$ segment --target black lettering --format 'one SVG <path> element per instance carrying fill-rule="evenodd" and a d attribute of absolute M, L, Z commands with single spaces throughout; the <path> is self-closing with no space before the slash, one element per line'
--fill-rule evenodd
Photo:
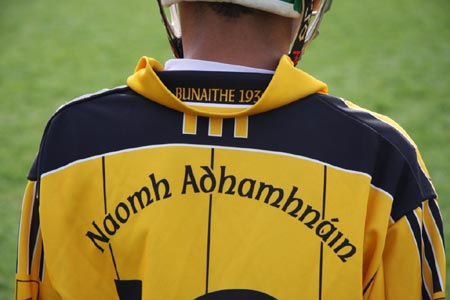
<path fill-rule="evenodd" d="M 117 206 L 115 210 L 115 215 L 119 222 L 123 224 L 127 222 L 130 216 L 130 211 L 128 207 L 125 202 L 120 202 Z M 122 208 L 122 210 L 125 214 L 125 216 L 122 216 L 120 212 L 120 208 Z"/>
<path fill-rule="evenodd" d="M 104 248 L 103 248 L 96 242 L 98 241 L 104 243 L 109 243 L 109 239 L 94 221 L 93 220 L 92 224 L 96 230 L 97 232 L 98 233 L 94 233 L 90 231 L 87 232 L 86 235 L 94 244 L 101 252 L 104 252 Z"/>
<path fill-rule="evenodd" d="M 120 226 L 117 222 L 111 215 L 112 214 L 107 214 L 105 218 L 104 217 L 103 225 L 105 230 L 108 234 L 112 236 L 116 233 L 119 228 L 120 230 Z M 110 224 L 112 227 L 111 229 L 109 226 Z"/>
<path fill-rule="evenodd" d="M 324 242 L 327 242 L 330 236 L 337 230 L 336 226 L 329 221 L 323 221 L 317 226 L 316 230 L 316 234 L 320 237 L 321 237 Z"/>
<path fill-rule="evenodd" d="M 254 189 L 256 182 L 255 180 L 247 178 L 244 178 L 239 184 L 238 188 L 238 192 L 239 196 L 244 197 L 250 198 L 250 200 L 253 196 Z M 246 185 L 248 186 L 247 190 L 244 190 L 244 189 Z"/>
<path fill-rule="evenodd" d="M 272 206 L 279 208 L 278 203 L 281 202 L 282 198 L 283 198 L 284 194 L 283 190 L 280 188 L 276 188 L 272 185 L 261 182 L 256 196 L 255 198 L 256 200 L 260 200 L 262 195 L 264 191 L 267 191 L 264 201 L 267 205 L 269 203 L 274 193 L 277 193 L 276 199 L 273 203 L 272 201 Z"/>
<path fill-rule="evenodd" d="M 156 200 L 158 201 L 161 199 L 160 194 L 159 188 L 161 184 L 164 186 L 164 195 L 163 199 L 165 199 L 172 196 L 171 192 L 170 191 L 170 187 L 169 182 L 165 179 L 161 179 L 160 181 L 156 181 L 154 174 L 152 174 L 148 177 L 150 177 L 155 195 L 156 196 Z"/>
<path fill-rule="evenodd" d="M 356 252 L 356 247 L 350 243 L 348 239 L 346 238 L 339 246 L 334 249 L 334 251 L 343 262 L 346 262 L 348 258 L 349 258 L 355 254 Z M 347 252 L 343 254 L 339 254 L 340 251 L 344 249 L 348 250 L 347 251 Z"/>
<path fill-rule="evenodd" d="M 335 244 L 343 235 L 344 234 L 339 231 L 337 234 L 328 244 L 329 247 L 334 247 Z"/>
<path fill-rule="evenodd" d="M 296 193 L 298 190 L 298 188 L 294 186 L 287 200 L 282 209 L 282 210 L 286 212 L 291 203 L 296 203 L 296 205 L 295 209 L 288 213 L 290 215 L 297 218 L 298 217 L 297 213 L 299 212 L 303 205 L 303 200 L 300 198 L 296 198 L 294 197 Z"/>
<path fill-rule="evenodd" d="M 225 175 L 226 168 L 225 166 L 221 166 L 221 173 L 219 185 L 219 189 L 218 191 L 219 193 L 223 193 L 224 188 L 226 181 L 230 181 L 228 190 L 224 193 L 227 194 L 231 195 L 235 194 L 234 188 L 235 188 L 236 181 L 236 177 L 232 175 L 226 176 L 228 175 Z"/>
<path fill-rule="evenodd" d="M 319 219 L 320 217 L 320 213 L 316 210 L 311 207 L 313 206 L 308 205 L 303 213 L 300 217 L 299 220 L 303 222 L 304 222 L 305 218 L 309 216 L 311 216 L 311 220 L 308 220 L 308 222 L 305 222 L 305 225 L 310 228 L 312 229 L 315 224 Z"/>
<path fill-rule="evenodd" d="M 186 192 L 188 185 L 191 185 L 193 190 L 195 193 L 199 193 L 200 191 L 193 173 L 192 168 L 190 165 L 186 165 L 185 168 L 185 174 L 183 184 L 182 194 L 186 194 Z"/>
<path fill-rule="evenodd" d="M 203 192 L 208 193 L 212 192 L 215 189 L 216 185 L 216 180 L 214 175 L 210 168 L 206 166 L 204 166 L 200 167 L 204 170 L 205 170 L 206 174 L 201 177 L 200 182 L 200 186 Z M 210 181 L 210 185 L 208 189 L 207 185 L 207 181 Z"/>
<path fill-rule="evenodd" d="M 137 212 L 137 209 L 135 203 L 135 199 L 137 199 L 139 203 L 141 210 L 150 205 L 153 201 L 151 198 L 150 192 L 148 188 L 144 186 L 140 191 L 136 192 L 132 195 L 127 198 L 132 208 L 134 214 L 138 213 Z M 144 204 L 143 198 L 142 196 L 145 192 L 146 198 L 146 203 Z"/>

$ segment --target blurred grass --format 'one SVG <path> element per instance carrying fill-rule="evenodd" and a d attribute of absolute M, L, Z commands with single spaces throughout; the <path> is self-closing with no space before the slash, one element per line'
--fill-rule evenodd
<path fill-rule="evenodd" d="M 18 0 L 14 1 L 2 0 L 0 6 L 0 239 L 0 299 L 13 299 L 16 240 L 21 198 L 25 183 L 25 176 L 37 150 L 46 121 L 60 105 L 79 95 L 124 84 L 127 76 L 131 74 L 138 59 L 143 55 L 149 55 L 163 61 L 171 56 L 155 2 L 138 0 L 118 1 L 64 1 L 50 0 L 32 1 Z M 423 1 L 415 0 L 373 1 L 334 1 L 332 9 L 323 22 L 320 36 L 310 47 L 300 64 L 302 68 L 329 84 L 330 93 L 346 98 L 360 105 L 392 117 L 406 129 L 419 146 L 439 192 L 444 219 L 450 222 L 450 100 L 450 0 Z M 450 226 L 445 228 L 446 240 L 450 238 Z"/>
<path fill-rule="evenodd" d="M 80 95 L 106 88 L 125 84 L 127 76 L 132 73 L 135 65 L 141 56 L 156 53 L 156 58 L 163 60 L 171 56 L 166 43 L 165 33 L 156 12 L 155 3 L 148 1 L 109 1 L 106 6 L 105 1 L 59 1 L 55 0 L 29 1 L 22 0 L 12 1 L 0 1 L 0 178 L 0 299 L 13 299 L 17 229 L 22 194 L 26 181 L 26 175 L 37 151 L 42 133 L 47 120 L 60 105 Z"/>

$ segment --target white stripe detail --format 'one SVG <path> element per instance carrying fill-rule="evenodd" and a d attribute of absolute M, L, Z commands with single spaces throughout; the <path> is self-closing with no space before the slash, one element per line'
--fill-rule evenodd
<path fill-rule="evenodd" d="M 76 102 L 95 96 L 102 94 L 106 92 L 113 91 L 125 88 L 127 86 L 125 85 L 121 86 L 109 89 L 105 88 L 93 93 L 85 94 L 73 99 L 66 103 L 60 106 L 56 111 L 57 112 L 59 111 L 68 105 L 72 104 L 72 103 Z"/>
<path fill-rule="evenodd" d="M 384 194 L 390 199 L 392 200 L 390 201 L 394 201 L 393 195 L 392 195 L 389 193 L 380 188 L 375 186 L 376 185 L 371 184 L 371 187 L 376 190 Z M 392 221 L 395 221 L 392 219 L 394 218 L 390 217 Z M 368 173 L 367 175 L 371 178 L 371 177 Z M 392 222 L 394 223 L 396 222 L 394 222 Z"/>

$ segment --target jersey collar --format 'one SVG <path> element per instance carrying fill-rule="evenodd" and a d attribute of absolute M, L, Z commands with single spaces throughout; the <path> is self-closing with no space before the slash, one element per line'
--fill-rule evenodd
<path fill-rule="evenodd" d="M 203 107 L 191 106 L 177 98 L 162 82 L 155 72 L 164 71 L 163 65 L 154 59 L 147 57 L 142 57 L 138 63 L 134 74 L 129 77 L 127 81 L 128 86 L 134 91 L 150 100 L 165 106 L 188 114 L 209 117 L 228 118 L 252 115 L 271 110 L 301 99 L 315 93 L 327 93 L 328 89 L 326 84 L 316 79 L 310 75 L 294 67 L 292 62 L 287 55 L 281 57 L 272 79 L 267 88 L 261 96 L 260 100 L 250 107 L 230 109 L 224 109 L 220 107 Z"/>

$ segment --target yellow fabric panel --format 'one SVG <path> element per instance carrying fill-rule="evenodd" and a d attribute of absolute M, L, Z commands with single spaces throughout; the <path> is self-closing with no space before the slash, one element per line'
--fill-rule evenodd
<path fill-rule="evenodd" d="M 241 117 L 235 118 L 235 137 L 242 138 L 247 138 L 248 136 L 248 117 L 244 116 L 245 117 Z"/>
<path fill-rule="evenodd" d="M 223 119 L 219 118 L 210 118 L 209 121 L 209 135 L 212 136 L 222 136 Z"/>
<path fill-rule="evenodd" d="M 184 114 L 183 123 L 183 134 L 196 134 L 197 128 L 197 117 L 193 115 Z"/>
<path fill-rule="evenodd" d="M 404 217 L 391 226 L 388 231 L 385 248 L 383 254 L 383 263 L 377 271 L 376 276 L 365 295 L 365 300 L 384 300 L 405 299 L 418 300 L 422 299 L 422 281 L 425 286 L 426 293 L 430 295 L 432 299 L 445 299 L 445 292 L 434 292 L 432 272 L 429 264 L 425 256 L 425 246 L 423 236 L 421 241 L 422 245 L 419 250 L 413 235 L 413 230 L 406 217 Z M 424 201 L 424 211 L 420 208 L 414 209 L 414 220 L 421 228 L 420 230 L 425 234 L 429 234 L 432 238 L 433 253 L 438 263 L 438 270 L 440 273 L 442 287 L 445 288 L 445 254 L 439 234 L 431 229 L 430 222 L 434 223 L 428 207 L 428 201 Z M 421 226 L 425 223 L 425 227 Z"/>
<path fill-rule="evenodd" d="M 92 290 L 101 290 L 105 297 L 112 299 L 117 296 L 104 274 L 114 274 L 114 270 L 109 258 L 92 248 L 90 241 L 85 236 L 86 230 L 91 224 L 95 211 L 104 212 L 102 172 L 101 158 L 84 163 L 77 164 L 72 168 L 67 168 L 54 173 L 48 174 L 41 179 L 41 205 L 40 209 L 41 219 L 41 230 L 45 248 L 47 275 L 46 280 L 49 280 L 63 299 L 92 299 Z"/>
<path fill-rule="evenodd" d="M 363 299 L 366 300 L 387 300 L 386 296 L 385 295 L 385 287 L 386 289 L 385 283 L 386 279 L 385 278 L 385 272 L 383 267 L 383 263 L 379 267 L 375 276 L 372 280 L 371 284 L 367 288 L 367 290 L 365 291 Z"/>
<path fill-rule="evenodd" d="M 371 282 L 375 275 L 381 276 L 382 258 L 386 240 L 386 236 L 389 224 L 389 219 L 385 213 L 391 211 L 392 201 L 391 196 L 377 189 L 372 187 L 370 191 L 365 217 L 366 219 L 364 231 L 364 250 L 363 273 L 363 288 L 368 288 L 371 286 L 376 285 L 376 282 Z M 378 277 L 376 281 L 381 281 Z"/>
<path fill-rule="evenodd" d="M 42 252 L 42 237 L 39 231 L 35 247 L 31 249 L 29 244 L 30 236 L 30 228 L 32 217 L 35 194 L 36 182 L 34 181 L 29 181 L 26 188 L 23 201 L 22 211 L 19 235 L 18 259 L 18 269 L 16 275 L 16 293 L 15 295 L 17 300 L 28 299 L 33 300 L 46 299 L 57 300 L 61 299 L 57 293 L 56 294 L 51 285 L 51 281 L 47 279 L 47 274 L 45 268 L 41 270 L 40 260 Z M 30 250 L 33 251 L 32 256 L 31 269 L 28 268 Z M 42 271 L 43 275 L 43 281 L 41 282 L 39 275 Z"/>
<path fill-rule="evenodd" d="M 39 281 L 35 280 L 16 279 L 16 283 L 15 290 L 16 288 L 15 299 L 18 300 L 24 299 L 31 300 L 38 300 L 43 298 L 39 298 L 39 293 L 40 285 Z"/>
<path fill-rule="evenodd" d="M 45 300 L 62 300 L 65 299 L 60 296 L 55 290 L 52 285 L 52 283 L 48 276 L 47 268 L 44 265 L 44 269 L 43 282 L 41 282 L 40 291 L 40 298 L 38 299 Z"/>
<path fill-rule="evenodd" d="M 411 300 L 417 300 L 422 299 L 422 291 L 421 264 L 419 251 L 415 242 L 409 225 L 405 216 L 389 228 L 386 240 L 386 244 L 383 256 L 385 295 L 383 299 L 390 300 L 403 299 L 406 297 Z M 422 215 L 420 209 L 416 209 L 418 220 L 421 220 Z"/>
<path fill-rule="evenodd" d="M 44 176 L 42 182 L 41 196 L 45 201 L 40 209 L 43 217 L 42 229 L 47 257 L 48 277 L 63 299 L 86 299 L 95 295 L 95 299 L 116 299 L 114 280 L 144 280 L 143 299 L 193 299 L 204 293 L 207 275 L 208 225 L 210 221 L 209 290 L 245 288 L 264 291 L 281 299 L 296 299 L 300 294 L 309 300 L 321 293 L 325 299 L 357 298 L 362 296 L 362 283 L 350 291 L 338 282 L 361 282 L 365 215 L 353 215 L 354 210 L 365 211 L 371 191 L 367 188 L 370 178 L 365 175 L 331 167 L 326 168 L 320 163 L 287 155 L 222 148 L 214 149 L 174 145 L 118 153 L 82 161 Z M 268 185 L 279 191 L 269 194 Z M 212 216 L 209 222 L 210 203 Z"/>
<path fill-rule="evenodd" d="M 36 181 L 29 181 L 26 187 L 24 194 L 22 205 L 22 210 L 20 222 L 19 236 L 18 253 L 18 272 L 19 277 L 24 276 L 23 280 L 30 272 L 28 265 L 29 265 L 29 239 L 33 205 L 35 192 Z M 38 278 L 35 275 L 34 279 Z"/>

